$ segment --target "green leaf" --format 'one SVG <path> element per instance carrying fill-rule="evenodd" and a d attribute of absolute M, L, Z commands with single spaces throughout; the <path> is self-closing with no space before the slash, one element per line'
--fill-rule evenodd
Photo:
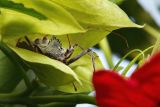
<path fill-rule="evenodd" d="M 55 25 L 52 21 L 48 20 L 40 20 L 34 17 L 21 13 L 11 10 L 6 9 L 2 9 L 1 7 L 0 12 L 1 10 L 0 19 L 0 27 L 1 31 L 0 32 L 4 40 L 5 39 L 11 39 L 13 40 L 16 36 L 16 38 L 22 36 L 32 33 L 50 34 L 52 35 L 55 34 L 61 34 L 75 32 L 79 32 L 73 29 L 67 31 L 66 29 L 64 30 L 62 30 L 60 26 Z"/>
<path fill-rule="evenodd" d="M 136 24 L 135 24 L 129 19 L 125 12 L 118 7 L 118 6 L 111 2 L 107 0 L 92 0 L 92 2 L 91 2 L 88 0 L 50 0 L 62 6 L 63 7 L 72 14 L 75 18 L 84 28 L 88 29 L 88 31 L 84 33 L 74 34 L 69 34 L 71 42 L 71 43 L 75 43 L 85 48 L 88 48 L 93 46 L 99 42 L 101 40 L 107 35 L 111 32 L 116 29 L 127 27 L 135 27 L 139 28 L 143 27 Z"/>
<path fill-rule="evenodd" d="M 19 70 L 13 65 L 15 64 L 12 64 L 10 60 L 0 51 L 0 93 L 7 93 L 13 91 L 14 87 L 15 88 L 22 78 L 22 74 L 21 76 L 17 70 Z"/>
<path fill-rule="evenodd" d="M 26 8 L 21 4 L 18 4 L 13 2 L 9 0 L 0 0 L 0 7 L 13 10 L 24 13 L 25 14 L 27 14 L 34 17 L 38 18 L 42 20 L 43 19 L 48 19 L 46 17 L 41 14 L 37 12 L 32 9 Z"/>
<path fill-rule="evenodd" d="M 46 17 L 51 21 L 52 21 L 53 25 L 54 25 L 54 29 L 58 30 L 57 32 L 53 32 L 53 34 L 57 34 L 55 33 L 61 34 L 74 33 L 81 32 L 85 32 L 85 31 L 82 27 L 69 12 L 64 9 L 60 6 L 54 3 L 49 0 L 11 0 L 14 1 L 16 3 L 22 3 L 25 7 L 34 9 L 35 10 L 40 13 Z"/>
<path fill-rule="evenodd" d="M 80 84 L 81 84 L 80 80 L 79 79 L 75 73 L 74 73 L 72 69 L 71 69 L 67 66 L 61 62 L 47 57 L 43 55 L 37 53 L 24 49 L 22 49 L 10 46 L 11 49 L 15 52 L 24 60 L 29 64 L 34 71 L 36 75 L 37 75 L 40 80 L 40 81 L 49 86 L 53 86 L 52 87 L 66 84 L 71 82 L 75 80 Z"/>
<path fill-rule="evenodd" d="M 103 30 L 98 30 L 94 29 L 96 30 L 89 30 L 84 34 L 79 34 L 75 36 L 70 35 L 72 36 L 70 36 L 71 40 L 71 43 L 78 44 L 82 47 L 84 48 L 88 48 L 92 47 L 102 40 L 105 36 L 109 34 L 110 32 Z"/>
<path fill-rule="evenodd" d="M 3 27 L 6 34 L 11 30 L 15 35 L 19 35 L 21 31 L 21 34 L 29 33 L 27 31 L 31 31 L 31 33 L 35 31 L 34 33 L 39 33 L 39 32 L 53 35 L 51 33 L 55 34 L 56 33 L 50 30 L 55 23 L 60 25 L 60 29 L 57 29 L 57 26 L 53 28 L 56 32 L 61 41 L 63 46 L 67 47 L 68 42 L 66 37 L 63 34 L 69 34 L 71 44 L 79 44 L 82 48 L 87 48 L 91 47 L 96 44 L 112 31 L 119 28 L 128 27 L 135 27 L 140 28 L 141 26 L 134 24 L 122 10 L 118 6 L 113 3 L 106 0 L 94 0 L 91 2 L 88 0 L 38 0 L 13 0 L 17 3 L 22 3 L 25 7 L 34 9 L 48 18 L 42 25 L 42 20 L 35 18 L 33 22 L 29 26 L 25 33 L 23 33 L 24 28 L 23 27 L 27 21 L 27 23 L 31 22 L 23 16 L 19 15 L 23 19 L 21 23 L 22 26 L 16 27 L 12 27 L 18 24 L 19 18 L 15 18 L 13 14 L 11 19 L 9 16 L 10 21 L 8 23 L 12 22 L 12 20 L 16 19 L 16 22 L 8 27 Z M 45 56 L 29 51 L 22 49 L 12 48 L 19 56 L 30 64 L 41 81 L 50 86 L 64 85 L 56 88 L 62 91 L 74 93 L 81 92 L 91 91 L 92 89 L 91 79 L 93 71 L 92 68 L 91 59 L 85 56 L 79 59 L 79 60 L 68 66 L 67 66 L 60 62 L 49 58 Z M 67 19 L 69 18 L 73 19 L 71 22 L 75 22 L 73 25 L 80 23 L 83 28 L 88 29 L 88 31 L 80 34 L 77 30 L 74 35 L 66 29 L 73 27 L 76 29 L 80 27 L 70 26 L 70 20 Z M 46 29 L 42 29 L 38 32 L 35 30 L 32 31 L 35 19 L 39 21 L 36 22 L 38 29 L 43 28 L 46 24 L 47 28 Z M 78 90 L 75 92 L 72 82 L 73 84 L 74 79 L 78 81 L 82 81 L 82 85 L 76 82 L 74 82 Z M 64 78 L 68 81 L 59 81 L 59 77 L 60 79 Z M 34 17 L 23 14 L 23 15 L 30 17 L 30 21 Z M 68 74 L 66 72 L 65 66 L 71 74 Z M 76 55 L 79 51 L 75 51 L 75 53 L 72 57 Z M 100 61 L 96 61 L 96 65 L 100 64 Z M 46 30 L 50 33 L 43 32 L 41 30 Z M 2 19 L 7 21 L 7 14 L 5 18 Z M 36 37 L 30 35 L 31 39 Z M 14 40 L 15 43 L 16 39 L 11 38 L 10 40 Z M 18 33 L 16 34 L 16 30 L 19 30 Z M 22 14 L 22 13 L 17 12 L 17 14 Z M 102 66 L 97 67 L 102 69 Z M 24 24 L 25 18 L 27 20 Z M 65 16 L 69 16 L 66 19 Z M 18 28 L 15 30 L 12 28 Z M 13 35 L 11 33 L 7 35 Z M 60 68 L 57 68 L 59 64 Z M 6 21 L 1 21 L 4 23 Z M 1 25 L 6 25 L 5 23 Z M 12 14 L 12 12 L 8 13 Z"/>
<path fill-rule="evenodd" d="M 103 30 L 99 30 L 95 29 L 93 30 L 89 30 L 85 33 L 77 34 L 68 34 L 71 44 L 77 44 L 85 49 L 88 48 L 92 47 L 105 37 L 105 36 L 109 34 L 110 32 Z M 55 36 L 62 42 L 63 46 L 67 46 L 68 48 L 68 43 L 67 36 L 65 35 L 61 35 L 63 36 Z"/>
<path fill-rule="evenodd" d="M 117 4 L 120 4 L 124 1 L 126 0 L 109 0 Z"/>
<path fill-rule="evenodd" d="M 93 0 L 93 2 L 89 2 L 88 0 L 83 0 L 79 1 L 75 0 L 76 1 L 66 0 L 52 0 L 52 4 L 49 0 L 42 1 L 44 0 L 39 1 L 35 0 L 32 3 L 31 0 L 14 0 L 14 2 L 22 3 L 27 7 L 34 9 L 39 12 L 45 16 L 49 18 L 50 19 L 42 23 L 42 21 L 33 22 L 35 21 L 30 21 L 26 18 L 22 17 L 21 19 L 17 18 L 14 22 L 14 24 L 7 24 L 7 27 L 4 27 L 3 32 L 3 34 L 10 35 L 24 35 L 29 32 L 30 33 L 40 33 L 60 35 L 61 34 L 68 34 L 64 31 L 69 28 L 66 25 L 63 29 L 58 29 L 54 26 L 52 25 L 53 23 L 49 21 L 58 20 L 59 22 L 56 23 L 63 24 L 69 23 L 71 22 L 62 16 L 62 15 L 66 13 L 70 15 L 68 16 L 74 16 L 74 20 L 75 19 L 85 28 L 89 30 L 87 32 L 83 33 L 76 32 L 76 34 L 69 34 L 72 32 L 68 32 L 69 35 L 72 43 L 76 43 L 85 48 L 91 47 L 96 44 L 112 31 L 119 28 L 128 27 L 139 27 L 137 28 L 143 27 L 133 23 L 128 17 L 118 6 L 111 2 L 107 0 Z M 59 13 L 61 18 L 57 18 L 58 16 L 55 17 L 55 14 L 52 13 L 55 12 L 55 13 L 59 12 Z M 55 10 L 56 7 L 56 10 L 58 6 L 58 9 L 63 11 L 59 11 Z M 60 20 L 64 18 L 65 20 L 63 21 L 59 21 Z M 12 17 L 12 20 L 15 20 L 15 17 Z M 53 12 L 49 10 L 53 9 Z M 21 28 L 25 28 L 27 30 L 25 30 Z M 27 24 L 25 24 L 26 22 L 28 20 Z M 19 26 L 19 22 L 20 20 L 20 25 Z M 36 27 L 33 25 L 36 24 Z M 24 19 L 26 19 L 26 21 L 24 21 Z M 58 5 L 54 4 L 57 3 Z M 45 7 L 46 9 L 43 8 Z M 5 19 L 7 18 L 2 18 Z"/>
<path fill-rule="evenodd" d="M 127 27 L 143 27 L 138 25 L 137 25 L 132 22 L 128 17 L 123 10 L 121 10 L 118 6 L 111 2 L 107 0 L 92 0 L 92 2 L 89 0 L 50 0 L 62 6 L 72 14 L 79 22 L 88 26 L 104 27 L 105 29 L 110 31 L 118 28 Z"/>
<path fill-rule="evenodd" d="M 7 9 L 2 9 L 1 7 L 0 23 L 1 33 L 4 39 L 12 39 L 13 41 L 14 37 L 21 36 L 23 36 L 30 33 L 40 33 L 53 34 L 53 32 L 56 32 L 55 27 L 51 21 L 47 20 L 40 20 L 31 16 L 21 13 L 19 13 L 19 12 Z"/>

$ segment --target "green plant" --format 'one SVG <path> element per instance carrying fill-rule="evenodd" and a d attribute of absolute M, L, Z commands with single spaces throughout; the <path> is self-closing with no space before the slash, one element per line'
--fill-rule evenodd
<path fill-rule="evenodd" d="M 1 40 L 0 44 L 1 54 L 1 63 L 0 72 L 3 77 L 0 82 L 0 92 L 5 94 L 0 95 L 0 104 L 19 104 L 31 106 L 58 107 L 57 105 L 65 106 L 69 104 L 73 106 L 78 103 L 82 103 L 86 102 L 95 104 L 93 97 L 86 95 L 93 90 L 91 81 L 93 70 L 92 66 L 92 62 L 90 56 L 86 55 L 80 58 L 80 59 L 69 65 L 67 65 L 57 60 L 53 59 L 41 54 L 28 50 L 16 47 L 16 44 L 19 38 L 24 38 L 25 35 L 33 42 L 36 38 L 40 38 L 46 35 L 50 37 L 54 36 L 59 39 L 66 49 L 68 45 L 67 35 L 69 35 L 70 41 L 73 44 L 77 44 L 85 49 L 92 47 L 99 42 L 104 38 L 111 32 L 116 29 L 128 27 L 132 27 L 141 28 L 142 26 L 137 25 L 133 23 L 123 11 L 115 4 L 107 0 L 94 0 L 91 2 L 87 0 L 0 0 L 0 35 Z M 95 58 L 96 69 L 102 69 L 103 67 L 99 59 L 100 58 Z M 72 58 L 82 51 L 77 47 L 71 58 Z M 70 94 L 72 93 L 78 93 L 76 94 Z M 20 90 L 21 92 L 17 94 Z"/>

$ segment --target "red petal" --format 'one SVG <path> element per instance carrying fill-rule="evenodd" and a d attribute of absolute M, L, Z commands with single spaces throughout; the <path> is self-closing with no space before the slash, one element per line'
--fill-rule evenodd
<path fill-rule="evenodd" d="M 96 99 L 99 106 L 102 107 L 157 107 L 155 106 L 154 106 L 154 102 L 153 102 L 138 91 L 137 91 L 135 86 L 134 81 L 132 81 L 126 80 L 121 77 L 117 74 L 116 73 L 105 70 L 101 70 L 96 72 L 95 72 L 93 76 L 93 82 L 96 92 Z"/>
<path fill-rule="evenodd" d="M 154 99 L 155 100 L 160 101 L 160 53 L 159 53 L 154 56 L 145 64 L 136 71 L 135 72 L 131 77 L 131 79 L 135 79 L 133 80 L 137 81 L 138 85 L 138 87 L 136 87 L 148 96 Z"/>

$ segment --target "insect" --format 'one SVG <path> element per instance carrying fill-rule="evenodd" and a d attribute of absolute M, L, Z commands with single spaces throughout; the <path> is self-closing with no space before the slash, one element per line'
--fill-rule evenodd
<path fill-rule="evenodd" d="M 67 65 L 68 65 L 76 61 L 80 58 L 86 54 L 93 51 L 91 51 L 91 49 L 87 48 L 89 49 L 84 49 L 82 48 L 77 44 L 71 45 L 69 39 L 68 34 L 67 37 L 69 42 L 69 46 L 68 49 L 63 48 L 62 45 L 58 39 L 54 36 L 50 37 L 52 38 L 50 39 L 46 36 L 45 36 L 42 38 L 38 38 L 33 41 L 33 42 L 29 40 L 30 39 L 26 36 L 25 35 L 25 39 L 26 40 L 22 41 L 19 39 L 16 45 L 17 47 L 26 49 L 42 54 L 47 56 L 53 59 L 55 59 L 62 62 Z M 72 55 L 74 51 L 74 48 L 78 46 L 79 47 L 83 50 L 83 51 L 76 56 L 72 58 L 70 58 Z M 94 57 L 94 55 L 90 54 L 91 58 L 92 56 L 92 61 L 94 70 L 95 70 Z"/>
<path fill-rule="evenodd" d="M 16 46 L 20 48 L 22 48 L 36 52 L 57 60 L 62 62 L 67 65 L 68 65 L 76 61 L 86 54 L 89 54 L 90 55 L 92 60 L 93 69 L 95 72 L 95 65 L 94 60 L 95 58 L 92 51 L 88 48 L 89 49 L 84 49 L 77 44 L 75 44 L 71 45 L 68 35 L 67 34 L 67 38 L 69 43 L 69 47 L 66 49 L 62 47 L 62 45 L 58 39 L 54 36 L 51 37 L 51 39 L 48 39 L 47 36 L 45 36 L 42 38 L 38 38 L 33 41 L 30 41 L 28 37 L 27 36 L 23 37 L 26 39 L 23 41 L 21 41 L 21 39 L 18 40 Z M 72 58 L 71 57 L 74 51 L 75 46 L 76 47 L 78 47 L 82 49 L 82 52 L 80 53 L 76 56 Z M 72 83 L 75 91 L 77 91 L 77 87 L 75 85 L 73 81 Z"/>

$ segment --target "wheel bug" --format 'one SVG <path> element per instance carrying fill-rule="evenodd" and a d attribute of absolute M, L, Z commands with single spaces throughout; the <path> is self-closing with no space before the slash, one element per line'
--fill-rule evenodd
<path fill-rule="evenodd" d="M 55 59 L 62 62 L 67 65 L 68 65 L 76 61 L 86 54 L 89 54 L 90 55 L 92 60 L 93 70 L 95 73 L 95 64 L 94 60 L 95 58 L 91 49 L 87 48 L 89 49 L 84 49 L 77 44 L 75 44 L 71 45 L 68 35 L 67 34 L 67 38 L 69 43 L 69 47 L 67 49 L 63 48 L 61 43 L 60 43 L 59 39 L 58 39 L 54 36 L 51 37 L 51 39 L 48 39 L 47 36 L 45 36 L 42 38 L 35 39 L 33 42 L 29 40 L 30 39 L 26 36 L 25 35 L 25 40 L 23 41 L 21 41 L 21 39 L 18 40 L 16 45 L 17 47 L 26 49 L 42 54 L 47 56 L 53 59 Z M 83 51 L 76 56 L 72 58 L 70 58 L 72 55 L 74 51 L 75 46 L 76 47 L 78 47 Z M 77 91 L 77 87 L 75 85 L 73 81 L 72 84 L 74 88 L 75 91 Z"/>
<path fill-rule="evenodd" d="M 76 61 L 86 54 L 89 54 L 90 55 L 92 59 L 93 69 L 95 72 L 95 65 L 94 60 L 95 58 L 92 51 L 88 48 L 89 49 L 84 49 L 77 44 L 71 45 L 68 35 L 67 36 L 67 40 L 68 38 L 69 45 L 68 49 L 63 48 L 61 43 L 60 43 L 59 39 L 58 39 L 54 36 L 50 37 L 52 38 L 50 39 L 49 40 L 47 36 L 45 36 L 42 38 L 35 39 L 33 42 L 29 40 L 30 39 L 26 36 L 25 35 L 25 40 L 23 41 L 20 40 L 22 39 L 19 39 L 16 45 L 17 47 L 26 49 L 42 54 L 47 56 L 53 59 L 55 59 L 62 62 L 67 65 L 68 65 Z M 79 47 L 83 51 L 76 56 L 72 58 L 71 57 L 74 51 L 75 46 L 76 47 Z"/>

